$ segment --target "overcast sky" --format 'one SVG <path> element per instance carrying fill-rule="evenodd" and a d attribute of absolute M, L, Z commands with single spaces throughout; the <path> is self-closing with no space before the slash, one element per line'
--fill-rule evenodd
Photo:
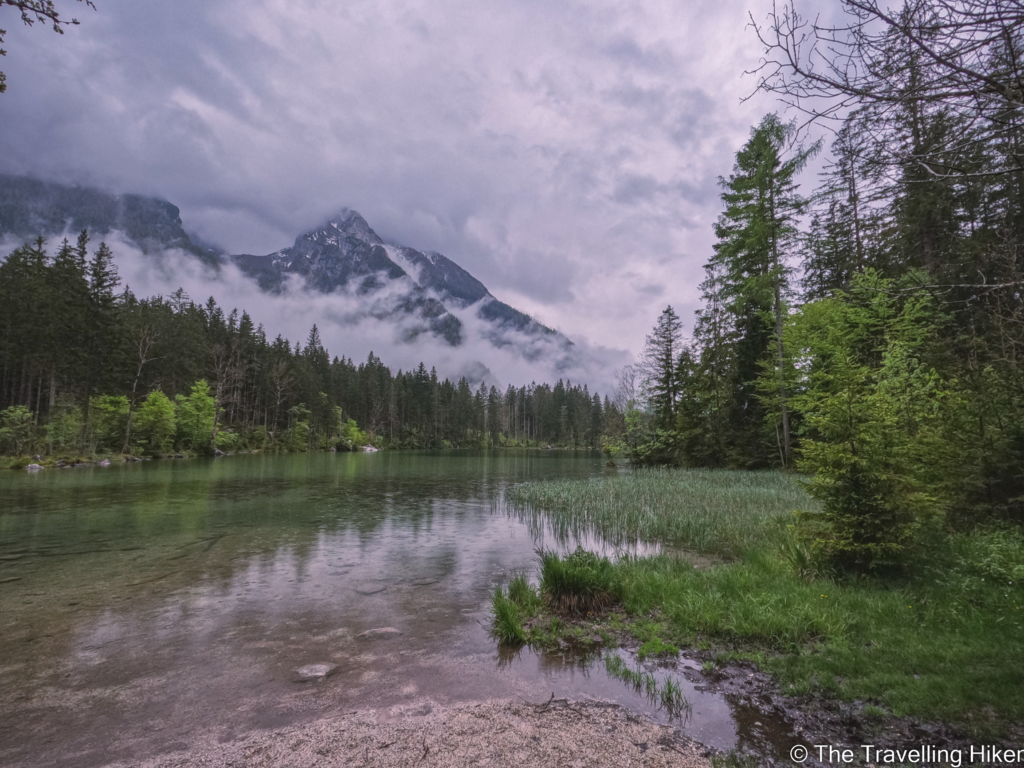
<path fill-rule="evenodd" d="M 764 95 L 741 104 L 756 82 L 742 73 L 756 66 L 760 49 L 748 23 L 748 12 L 763 21 L 769 0 L 551 2 L 547 0 L 372 0 L 178 0 L 174 1 L 96 0 L 97 10 L 58 0 L 58 7 L 83 21 L 61 37 L 42 27 L 23 28 L 14 9 L 0 9 L 8 54 L 0 63 L 8 78 L 8 92 L 0 96 L 0 172 L 162 196 L 180 207 L 185 228 L 229 252 L 271 253 L 343 206 L 358 209 L 383 238 L 446 254 L 484 282 L 494 295 L 577 340 L 637 353 L 662 308 L 673 303 L 690 329 L 720 204 L 716 178 L 730 172 L 734 154 L 762 115 L 779 107 Z"/>

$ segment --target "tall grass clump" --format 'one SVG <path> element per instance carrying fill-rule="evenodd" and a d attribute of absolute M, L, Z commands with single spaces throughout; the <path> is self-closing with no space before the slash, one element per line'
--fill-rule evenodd
<path fill-rule="evenodd" d="M 540 592 L 543 598 L 552 609 L 563 612 L 580 614 L 600 611 L 621 600 L 621 590 L 613 564 L 607 559 L 577 547 L 575 552 L 562 556 L 555 552 L 540 550 L 539 554 L 541 561 Z"/>
<path fill-rule="evenodd" d="M 524 626 L 524 622 L 535 616 L 542 606 L 542 600 L 537 590 L 528 580 L 524 574 L 519 574 L 512 578 L 506 589 L 497 584 L 491 598 L 494 621 L 492 632 L 500 642 L 510 645 L 524 645 L 530 641 L 530 637 Z"/>
<path fill-rule="evenodd" d="M 652 542 L 735 558 L 750 547 L 777 544 L 786 539 L 793 510 L 816 507 L 794 478 L 781 473 L 698 469 L 639 469 L 624 477 L 557 480 L 527 483 L 507 489 L 504 499 L 509 510 L 526 521 L 538 533 L 550 526 L 559 541 L 594 533 L 613 546 L 627 546 L 640 542 Z"/>

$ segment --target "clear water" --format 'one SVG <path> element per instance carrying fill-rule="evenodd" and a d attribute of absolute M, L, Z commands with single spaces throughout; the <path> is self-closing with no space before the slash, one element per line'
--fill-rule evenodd
<path fill-rule="evenodd" d="M 604 672 L 604 664 L 569 651 L 552 654 L 500 649 L 489 634 L 489 593 L 516 572 L 535 572 L 537 546 L 572 548 L 576 542 L 539 538 L 501 507 L 502 488 L 529 479 L 596 476 L 609 472 L 599 455 L 540 451 L 502 452 L 384 452 L 373 454 L 256 455 L 0 474 L 0 765 L 92 765 L 179 749 L 199 737 L 229 740 L 255 728 L 274 727 L 343 711 L 376 707 L 385 719 L 405 709 L 518 696 L 536 703 L 554 697 L 608 699 L 665 720 L 670 715 Z M 766 743 L 765 726 L 747 711 L 679 676 L 693 710 L 677 721 L 688 735 L 719 748 Z M 323 683 L 295 683 L 294 669 L 321 661 L 338 665 L 339 671 Z M 367 629 L 394 627 L 401 635 L 359 639 Z"/>

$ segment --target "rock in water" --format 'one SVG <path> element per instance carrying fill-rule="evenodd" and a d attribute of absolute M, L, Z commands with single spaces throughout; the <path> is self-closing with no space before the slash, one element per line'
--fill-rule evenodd
<path fill-rule="evenodd" d="M 340 669 L 337 665 L 324 662 L 306 665 L 294 670 L 294 676 L 293 680 L 296 682 L 307 682 L 314 681 L 319 682 L 329 677 Z"/>
<path fill-rule="evenodd" d="M 377 639 L 390 639 L 399 636 L 402 632 L 392 627 L 379 628 L 371 629 L 356 635 L 356 639 L 362 639 L 366 640 Z"/>
<path fill-rule="evenodd" d="M 363 452 L 369 453 L 378 452 L 379 449 L 371 445 L 365 445 L 363 448 Z"/>
<path fill-rule="evenodd" d="M 32 463 L 25 467 L 26 471 L 33 472 L 37 472 L 43 468 L 41 465 Z"/>
<path fill-rule="evenodd" d="M 369 582 L 360 584 L 355 587 L 355 590 L 358 594 L 366 596 L 379 593 L 387 589 L 387 585 L 380 582 Z"/>
<path fill-rule="evenodd" d="M 109 459 L 105 459 L 95 462 L 97 466 L 102 466 L 106 467 L 111 465 L 111 463 Z"/>

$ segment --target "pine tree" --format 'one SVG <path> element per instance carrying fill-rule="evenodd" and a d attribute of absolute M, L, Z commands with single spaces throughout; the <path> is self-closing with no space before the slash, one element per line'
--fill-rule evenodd
<path fill-rule="evenodd" d="M 674 429 L 677 403 L 679 398 L 678 361 L 681 350 L 681 322 L 670 304 L 662 312 L 652 333 L 647 337 L 643 354 L 644 393 L 655 418 L 656 427 L 665 430 Z"/>
<path fill-rule="evenodd" d="M 747 144 L 737 153 L 734 174 L 720 182 L 726 207 L 715 228 L 719 240 L 713 262 L 722 268 L 724 298 L 735 319 L 738 334 L 736 350 L 736 399 L 733 410 L 740 451 L 749 463 L 759 463 L 767 458 L 760 432 L 764 415 L 754 386 L 766 359 L 772 356 L 779 371 L 786 364 L 782 332 L 788 294 L 790 268 L 787 262 L 797 238 L 796 220 L 808 203 L 797 193 L 794 178 L 820 147 L 795 147 L 786 161 L 782 159 L 795 134 L 795 123 L 783 124 L 776 114 L 768 114 L 753 131 Z M 781 424 L 782 462 L 788 465 L 791 449 L 790 425 L 786 390 L 781 376 L 777 395 Z"/>

